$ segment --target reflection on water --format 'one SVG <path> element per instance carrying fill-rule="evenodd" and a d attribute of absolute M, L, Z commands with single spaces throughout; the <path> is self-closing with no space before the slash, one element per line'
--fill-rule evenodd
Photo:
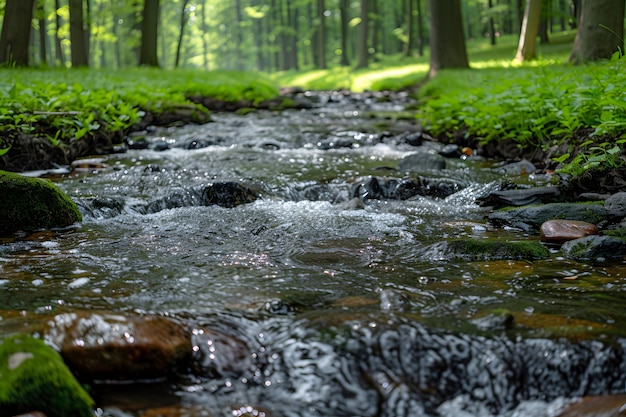
<path fill-rule="evenodd" d="M 429 172 L 430 177 L 444 177 L 460 183 L 459 191 L 443 199 L 417 197 L 404 201 L 374 200 L 354 204 L 352 184 L 368 176 L 404 177 L 393 167 L 416 148 L 401 142 L 368 143 L 366 132 L 377 133 L 376 119 L 340 118 L 324 121 L 318 111 L 279 114 L 215 115 L 216 123 L 158 131 L 148 139 L 173 143 L 200 140 L 213 144 L 204 148 L 136 151 L 108 157 L 111 168 L 95 174 L 74 174 L 58 184 L 88 210 L 78 229 L 7 240 L 0 245 L 0 328 L 3 333 L 28 329 L 29 323 L 58 313 L 87 310 L 174 315 L 190 324 L 196 349 L 196 368 L 165 390 L 164 398 L 194 415 L 216 415 L 327 416 L 548 415 L 576 396 L 624 391 L 624 333 L 626 318 L 623 303 L 626 285 L 624 264 L 594 265 L 573 262 L 554 255 L 544 262 L 506 261 L 456 263 L 423 256 L 429 245 L 451 237 L 528 239 L 520 231 L 494 231 L 483 224 L 486 210 L 473 204 L 476 197 L 498 186 L 498 178 L 483 160 L 454 160 L 444 172 Z M 196 204 L 144 214 L 137 207 L 221 180 L 239 181 L 261 191 L 259 200 L 232 208 Z M 113 389 L 100 396 L 112 415 L 130 415 L 145 407 L 149 395 L 136 386 L 133 404 L 124 403 Z M 338 137 L 352 136 L 360 145 L 323 151 L 316 144 L 333 132 Z"/>

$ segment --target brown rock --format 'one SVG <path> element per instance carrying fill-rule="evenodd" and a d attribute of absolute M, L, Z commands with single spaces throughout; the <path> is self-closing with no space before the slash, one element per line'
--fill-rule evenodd
<path fill-rule="evenodd" d="M 579 401 L 568 406 L 558 417 L 626 417 L 626 395 L 622 394 L 617 395 L 611 395 L 591 397 L 584 397 Z"/>
<path fill-rule="evenodd" d="M 30 412 L 25 414 L 21 414 L 17 416 L 13 416 L 16 417 L 46 417 L 46 415 L 44 413 L 37 411 L 33 412 Z"/>
<path fill-rule="evenodd" d="M 50 322 L 45 337 L 47 342 L 57 347 L 70 369 L 82 378 L 92 380 L 126 380 L 149 379 L 165 376 L 190 361 L 192 350 L 190 337 L 182 325 L 170 319 L 159 316 L 129 317 L 113 314 L 66 313 L 58 315 Z"/>
<path fill-rule="evenodd" d="M 564 242 L 592 235 L 598 235 L 598 228 L 593 224 L 581 221 L 556 219 L 554 220 L 549 220 L 543 223 L 540 228 L 540 238 L 542 242 L 553 243 L 564 243 Z"/>

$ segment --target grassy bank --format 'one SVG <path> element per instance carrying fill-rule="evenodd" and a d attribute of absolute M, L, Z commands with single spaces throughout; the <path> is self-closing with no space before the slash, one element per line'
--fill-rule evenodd
<path fill-rule="evenodd" d="M 113 135 L 139 122 L 147 112 L 157 116 L 165 112 L 183 109 L 189 112 L 208 115 L 207 108 L 190 100 L 191 96 L 208 97 L 226 102 L 244 101 L 255 104 L 276 96 L 278 91 L 273 82 L 256 74 L 219 71 L 208 72 L 196 71 L 165 71 L 154 69 L 141 68 L 120 71 L 102 70 L 65 70 L 5 69 L 0 71 L 0 136 L 7 142 L 18 133 L 47 138 L 55 145 L 78 140 L 93 134 Z M 9 143 L 0 144 L 6 150 Z"/>

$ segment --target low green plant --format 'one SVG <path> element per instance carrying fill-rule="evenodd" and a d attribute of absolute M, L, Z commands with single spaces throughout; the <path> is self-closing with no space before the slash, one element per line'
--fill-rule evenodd
<path fill-rule="evenodd" d="M 20 133 L 48 138 L 56 146 L 90 137 L 97 132 L 110 136 L 121 137 L 115 133 L 123 132 L 140 121 L 147 112 L 158 115 L 162 112 L 180 108 L 193 108 L 202 113 L 208 113 L 206 108 L 189 100 L 195 96 L 203 96 L 229 102 L 245 100 L 253 105 L 277 96 L 278 90 L 274 83 L 257 74 L 220 71 L 206 72 L 188 70 L 172 71 L 144 68 L 117 71 L 75 69 L 71 70 L 1 69 L 0 76 L 0 134 L 9 139 Z M 0 151 L 7 148 L 0 142 Z"/>
<path fill-rule="evenodd" d="M 454 70 L 444 71 L 422 89 L 419 94 L 422 102 L 419 118 L 429 131 L 436 135 L 462 130 L 481 144 L 508 139 L 514 140 L 520 147 L 528 150 L 541 149 L 546 150 L 556 145 L 567 143 L 578 152 L 573 157 L 570 153 L 557 156 L 555 160 L 562 163 L 565 171 L 577 173 L 599 165 L 622 166 L 626 163 L 620 151 L 626 136 L 626 91 L 618 86 L 626 84 L 625 60 L 616 60 L 577 67 L 551 64 L 528 67 L 475 70 L 468 71 Z M 576 141 L 587 139 L 579 133 L 586 129 L 591 129 L 587 134 L 591 140 L 576 147 Z"/>

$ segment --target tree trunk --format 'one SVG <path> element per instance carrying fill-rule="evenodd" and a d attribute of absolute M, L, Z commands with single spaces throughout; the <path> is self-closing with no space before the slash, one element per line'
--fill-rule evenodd
<path fill-rule="evenodd" d="M 359 69 L 368 68 L 368 28 L 369 24 L 368 9 L 368 0 L 361 0 L 360 5 L 361 3 L 361 21 L 359 24 L 359 32 L 357 48 L 358 60 L 356 68 Z"/>
<path fill-rule="evenodd" d="M 0 36 L 0 65 L 4 64 L 20 66 L 27 66 L 31 29 L 31 22 L 33 14 L 34 0 L 7 0 L 6 2 L 4 19 Z"/>
<path fill-rule="evenodd" d="M 86 49 L 86 42 L 83 19 L 83 0 L 69 0 L 70 22 L 71 59 L 72 67 L 84 67 L 88 66 L 88 61 Z"/>
<path fill-rule="evenodd" d="M 208 59 L 209 51 L 207 38 L 208 28 L 207 19 L 206 15 L 207 1 L 203 0 L 201 12 L 201 30 L 202 30 L 201 34 L 203 50 L 203 66 L 206 71 L 210 70 L 209 69 L 209 57 Z M 259 36 L 259 34 L 256 35 Z"/>
<path fill-rule="evenodd" d="M 189 0 L 184 0 L 181 10 L 180 29 L 176 50 L 175 63 L 174 67 L 179 68 L 181 51 L 184 35 L 184 29 L 187 23 L 187 18 L 186 11 Z"/>
<path fill-rule="evenodd" d="M 37 18 L 39 26 L 38 35 L 39 35 L 40 53 L 40 57 L 39 55 L 41 65 L 47 65 L 47 54 L 48 47 L 47 42 L 46 19 L 44 0 L 38 0 L 37 3 Z"/>
<path fill-rule="evenodd" d="M 235 50 L 235 69 L 239 70 L 243 70 L 243 58 L 242 54 L 243 48 L 242 24 L 243 20 L 242 11 L 241 0 L 235 0 L 235 17 L 236 21 L 235 26 L 236 52 Z"/>
<path fill-rule="evenodd" d="M 520 61 L 533 60 L 536 56 L 536 43 L 541 13 L 541 0 L 527 0 L 518 47 L 516 55 L 516 60 Z"/>
<path fill-rule="evenodd" d="M 341 0 L 340 3 L 341 39 L 341 57 L 340 66 L 349 66 L 350 64 L 348 54 L 348 25 L 349 21 L 348 14 L 349 0 Z"/>
<path fill-rule="evenodd" d="M 405 0 L 406 15 L 407 35 L 407 41 L 404 45 L 403 57 L 410 57 L 414 46 L 415 41 L 414 36 L 414 20 L 415 22 L 414 13 L 414 0 Z"/>
<path fill-rule="evenodd" d="M 435 76 L 439 70 L 449 68 L 469 68 L 462 24 L 461 4 L 459 0 L 430 0 L 431 21 L 430 34 L 430 64 L 429 77 L 431 78 Z"/>
<path fill-rule="evenodd" d="M 570 56 L 570 62 L 578 64 L 583 62 L 609 58 L 616 52 L 624 53 L 624 26 L 625 0 L 589 0 L 583 2 L 580 21 L 572 52 Z"/>
<path fill-rule="evenodd" d="M 317 13 L 319 21 L 317 32 L 317 57 L 318 61 L 317 64 L 318 68 L 323 69 L 327 69 L 326 58 L 326 38 L 325 15 L 324 16 L 325 8 L 325 4 L 324 0 L 317 0 L 317 4 L 318 8 Z"/>
<path fill-rule="evenodd" d="M 494 46 L 496 45 L 496 41 L 495 24 L 493 15 L 492 11 L 493 7 L 493 0 L 488 0 L 488 7 L 490 12 L 489 21 L 489 29 L 490 43 L 493 47 Z"/>
<path fill-rule="evenodd" d="M 157 54 L 158 44 L 158 31 L 159 9 L 159 0 L 144 0 L 143 16 L 141 28 L 141 41 L 139 65 L 157 67 L 159 66 Z"/>
<path fill-rule="evenodd" d="M 59 7 L 60 9 L 60 4 L 59 0 L 55 0 L 55 25 L 56 23 L 55 30 L 55 58 L 61 66 L 65 65 L 62 46 L 61 45 L 61 40 L 59 32 L 61 25 L 61 18 L 58 13 Z"/>
<path fill-rule="evenodd" d="M 425 40 L 424 42 L 423 20 L 421 0 L 417 0 L 417 5 L 416 3 L 417 11 L 417 18 L 418 38 L 419 42 L 418 43 L 418 55 L 423 58 L 424 52 L 424 46 Z"/>

